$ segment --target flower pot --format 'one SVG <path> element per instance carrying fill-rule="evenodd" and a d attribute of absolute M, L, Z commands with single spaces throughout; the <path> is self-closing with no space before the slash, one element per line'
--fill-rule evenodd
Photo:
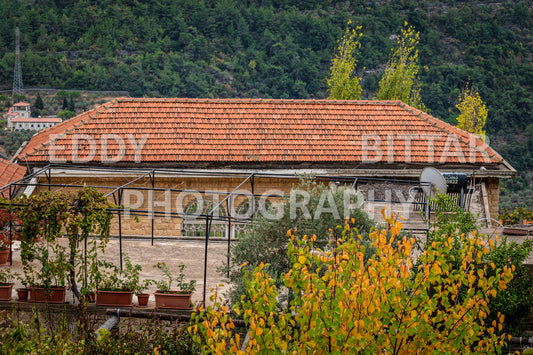
<path fill-rule="evenodd" d="M 22 302 L 26 302 L 28 300 L 28 296 L 29 290 L 25 288 L 20 288 L 16 290 L 17 292 L 18 300 Z"/>
<path fill-rule="evenodd" d="M 109 291 L 97 290 L 96 306 L 108 306 L 127 307 L 131 307 L 132 305 L 133 291 Z"/>
<path fill-rule="evenodd" d="M 170 293 L 166 293 L 154 292 L 156 308 L 177 309 L 191 309 L 191 298 L 192 294 L 181 294 L 176 291 L 170 291 Z"/>
<path fill-rule="evenodd" d="M 144 293 L 142 294 L 137 295 L 138 305 L 141 307 L 146 307 L 148 303 L 150 295 Z"/>
<path fill-rule="evenodd" d="M 13 285 L 13 283 L 9 283 L 11 284 L 6 284 L 0 285 L 0 301 L 7 301 L 11 300 L 12 291 Z"/>
<path fill-rule="evenodd" d="M 49 290 L 47 290 L 43 287 L 29 287 L 30 302 L 43 303 L 65 303 L 66 293 L 66 286 L 51 286 Z"/>
<path fill-rule="evenodd" d="M 0 249 L 0 265 L 5 265 L 8 263 L 9 259 L 10 250 L 7 248 L 2 248 L 4 249 Z"/>

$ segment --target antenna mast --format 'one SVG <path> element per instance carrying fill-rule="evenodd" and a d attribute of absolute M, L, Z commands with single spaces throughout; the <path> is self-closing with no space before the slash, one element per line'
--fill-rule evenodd
<path fill-rule="evenodd" d="M 19 27 L 17 27 L 16 30 L 16 43 L 15 66 L 14 70 L 13 93 L 13 98 L 16 94 L 20 95 L 23 95 L 23 87 L 21 70 L 20 53 Z"/>

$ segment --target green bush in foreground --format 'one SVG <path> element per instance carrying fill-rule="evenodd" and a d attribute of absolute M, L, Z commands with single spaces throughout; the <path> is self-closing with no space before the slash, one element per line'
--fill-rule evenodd
<path fill-rule="evenodd" d="M 268 210 L 270 214 L 259 214 L 250 228 L 250 232 L 240 238 L 232 247 L 230 253 L 230 266 L 225 265 L 218 270 L 223 277 L 229 275 L 229 280 L 232 285 L 230 296 L 232 303 L 240 301 L 241 295 L 246 294 L 243 278 L 245 270 L 241 267 L 246 262 L 248 273 L 261 263 L 269 265 L 265 268 L 275 280 L 278 287 L 283 284 L 281 276 L 290 269 L 290 260 L 287 254 L 289 238 L 286 233 L 290 229 L 296 236 L 317 235 L 316 246 L 326 247 L 329 242 L 339 237 L 340 233 L 334 227 L 342 223 L 346 217 L 355 218 L 355 227 L 368 243 L 368 233 L 375 224 L 362 209 L 357 207 L 362 203 L 357 195 L 350 189 L 340 187 L 334 189 L 314 181 L 304 180 L 301 185 L 292 189 L 290 195 Z M 280 218 L 268 218 L 269 215 L 279 213 Z M 350 203 L 351 207 L 345 207 L 345 201 Z M 305 204 L 305 209 L 300 208 L 301 204 Z M 307 204 L 303 202 L 308 198 Z"/>
<path fill-rule="evenodd" d="M 504 316 L 499 313 L 494 321 L 488 322 L 489 304 L 511 281 L 514 267 L 505 265 L 501 270 L 493 263 L 485 263 L 485 257 L 494 246 L 483 236 L 475 233 L 449 236 L 429 243 L 414 265 L 412 261 L 415 238 L 400 237 L 401 223 L 387 218 L 388 230 L 371 232 L 370 237 L 375 253 L 365 260 L 366 247 L 362 242 L 362 238 L 347 221 L 342 231 L 342 236 L 331 244 L 328 251 L 315 247 L 316 236 L 298 238 L 291 232 L 288 247 L 291 268 L 283 277 L 284 283 L 295 295 L 287 309 L 281 308 L 277 300 L 279 293 L 275 282 L 262 263 L 244 278 L 247 294 L 232 310 L 247 323 L 249 339 L 243 344 L 242 337 L 235 333 L 233 322 L 227 307 L 216 304 L 194 316 L 196 324 L 188 328 L 203 353 L 265 354 L 274 353 L 356 353 L 360 354 L 463 353 L 483 354 L 500 352 L 505 344 L 506 334 L 496 334 L 503 329 Z M 460 257 L 461 263 L 457 268 L 451 262 L 451 253 Z"/>

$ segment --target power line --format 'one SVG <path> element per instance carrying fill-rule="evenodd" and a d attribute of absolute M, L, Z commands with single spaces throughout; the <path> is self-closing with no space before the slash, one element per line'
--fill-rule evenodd
<path fill-rule="evenodd" d="M 19 29 L 17 26 L 16 31 L 16 38 L 15 42 L 16 44 L 15 65 L 14 70 L 13 93 L 13 97 L 18 94 L 19 95 L 23 95 L 23 88 L 21 68 L 20 55 L 20 41 L 19 37 L 20 37 Z"/>

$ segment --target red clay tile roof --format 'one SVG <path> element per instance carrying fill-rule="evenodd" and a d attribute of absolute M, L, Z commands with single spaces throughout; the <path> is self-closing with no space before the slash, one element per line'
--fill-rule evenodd
<path fill-rule="evenodd" d="M 63 120 L 59 117 L 16 117 L 11 119 L 11 122 L 16 123 L 59 123 Z"/>
<path fill-rule="evenodd" d="M 26 173 L 26 168 L 16 164 L 4 159 L 0 158 L 0 187 L 5 186 L 22 178 Z"/>
<path fill-rule="evenodd" d="M 35 135 L 18 157 L 19 161 L 34 165 L 58 162 L 95 164 L 110 163 L 182 164 L 207 163 L 224 165 L 230 163 L 278 163 L 285 166 L 292 164 L 334 164 L 349 167 L 367 163 L 434 165 L 444 164 L 499 165 L 504 162 L 501 156 L 475 136 L 398 101 L 278 100 L 252 99 L 218 99 L 118 98 Z"/>
<path fill-rule="evenodd" d="M 30 104 L 25 102 L 20 102 L 16 103 L 12 106 L 17 107 L 25 107 L 30 106 Z"/>

